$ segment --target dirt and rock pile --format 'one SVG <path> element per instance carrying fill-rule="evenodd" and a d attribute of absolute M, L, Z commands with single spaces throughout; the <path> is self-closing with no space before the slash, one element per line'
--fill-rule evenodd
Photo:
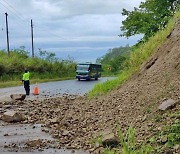
<path fill-rule="evenodd" d="M 116 133 L 116 126 L 118 122 L 122 130 L 126 130 L 131 124 L 136 130 L 136 134 L 138 141 L 147 140 L 152 135 L 152 131 L 155 132 L 161 130 L 163 125 L 172 123 L 172 119 L 163 114 L 167 111 L 160 112 L 158 108 L 161 103 L 170 99 L 176 101 L 176 106 L 167 112 L 174 112 L 180 109 L 180 21 L 177 21 L 176 27 L 168 37 L 166 42 L 160 47 L 157 50 L 149 59 L 147 63 L 143 64 L 140 72 L 136 73 L 131 79 L 118 88 L 107 95 L 91 100 L 86 99 L 85 97 L 77 96 L 66 96 L 58 98 L 48 99 L 41 101 L 23 101 L 19 107 L 18 102 L 11 103 L 11 108 L 22 112 L 28 118 L 22 123 L 43 123 L 46 127 L 51 128 L 49 132 L 54 137 L 58 139 L 60 145 L 64 147 L 77 149 L 80 148 L 87 149 L 92 151 L 95 147 L 91 144 L 92 138 L 104 133 L 106 131 L 108 131 Z M 158 122 L 155 121 L 155 116 L 161 115 L 162 119 Z M 9 105 L 7 102 L 2 102 L 0 106 Z"/>

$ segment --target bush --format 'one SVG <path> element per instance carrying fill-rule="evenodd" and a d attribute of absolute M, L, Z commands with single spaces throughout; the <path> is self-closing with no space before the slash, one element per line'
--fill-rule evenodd
<path fill-rule="evenodd" d="M 54 59 L 53 61 L 50 61 L 43 58 L 37 57 L 34 58 L 28 57 L 28 52 L 25 51 L 21 49 L 17 49 L 10 52 L 10 56 L 4 51 L 0 51 L 0 71 L 1 81 L 15 80 L 19 79 L 25 68 L 29 70 L 31 74 L 31 79 L 39 79 L 37 78 L 44 79 L 62 78 L 69 77 L 74 77 L 75 75 L 75 63 L 67 61 L 60 61 L 55 58 Z"/>
<path fill-rule="evenodd" d="M 0 64 L 0 75 L 1 77 L 3 73 L 4 75 L 6 68 L 5 70 L 5 66 L 2 64 Z"/>

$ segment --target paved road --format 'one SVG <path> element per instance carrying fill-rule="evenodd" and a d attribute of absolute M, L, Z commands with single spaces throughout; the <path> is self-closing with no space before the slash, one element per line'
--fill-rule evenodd
<path fill-rule="evenodd" d="M 29 149 L 25 147 L 27 147 L 26 144 L 28 141 L 38 140 L 39 139 L 45 141 L 50 141 L 50 143 L 54 143 L 51 145 L 53 146 L 58 144 L 58 141 L 50 136 L 49 134 L 42 131 L 41 132 L 42 126 L 41 124 L 28 125 L 30 124 L 11 124 L 5 125 L 7 124 L 1 124 L 1 120 L 0 122 L 0 129 L 1 127 L 0 136 L 0 154 L 88 154 L 90 153 L 88 151 L 80 150 L 76 150 L 72 153 L 72 150 L 68 149 L 47 148 L 47 149 L 42 148 L 43 150 L 44 151 L 40 151 L 37 149 Z M 10 147 L 7 145 L 14 145 L 15 143 L 18 147 L 19 148 L 14 148 L 10 146 Z M 6 146 L 6 148 L 3 147 Z"/>
<path fill-rule="evenodd" d="M 42 83 L 38 84 L 39 94 L 38 96 L 35 96 L 32 94 L 34 90 L 35 86 L 35 84 L 31 85 L 30 90 L 31 88 L 31 94 L 25 99 L 35 99 L 39 98 L 39 99 L 43 98 L 52 97 L 66 93 L 70 94 L 83 95 L 90 91 L 97 83 L 105 82 L 105 81 L 114 79 L 114 77 L 104 77 L 97 80 L 86 81 L 84 80 L 80 81 L 73 79 L 75 80 L 67 80 L 63 81 L 53 82 Z M 0 88 L 0 99 L 1 101 L 6 100 L 10 100 L 10 97 L 8 97 L 12 94 L 21 94 L 25 93 L 24 88 L 23 86 L 17 86 L 19 87 L 4 88 Z"/>
<path fill-rule="evenodd" d="M 26 142 L 30 139 L 32 140 L 37 139 L 55 140 L 49 135 L 45 133 L 41 132 L 41 127 L 36 127 L 39 125 L 36 125 L 35 129 L 33 126 L 29 125 L 19 125 L 21 124 L 15 125 L 4 125 L 1 120 L 0 122 L 0 129 L 1 127 L 0 136 L 0 153 L 14 154 L 17 153 L 17 152 L 13 152 L 15 150 L 12 148 L 4 148 L 5 145 L 13 144 L 11 143 L 15 143 L 20 146 L 19 147 L 23 147 Z M 70 80 L 54 82 L 50 82 L 38 84 L 39 91 L 39 95 L 35 97 L 32 93 L 35 87 L 35 85 L 31 85 L 31 94 L 25 99 L 41 99 L 51 97 L 53 97 L 57 95 L 61 95 L 65 93 L 72 94 L 84 95 L 85 94 L 94 87 L 95 84 L 109 80 L 115 79 L 112 77 L 105 77 L 107 78 L 102 78 L 97 81 L 96 80 L 86 81 Z M 0 91 L 0 101 L 5 100 L 11 100 L 10 95 L 11 94 L 25 93 L 24 88 L 23 86 L 19 86 L 17 87 L 5 88 L 1 88 Z M 30 154 L 49 153 L 58 154 L 71 154 L 73 150 L 64 149 L 60 149 L 48 148 L 41 152 L 41 151 L 34 150 L 27 152 Z M 78 150 L 73 152 L 75 154 L 88 154 L 88 151 Z M 18 153 L 24 153 L 22 148 L 18 151 Z M 8 134 L 9 135 L 4 135 L 4 134 Z"/>

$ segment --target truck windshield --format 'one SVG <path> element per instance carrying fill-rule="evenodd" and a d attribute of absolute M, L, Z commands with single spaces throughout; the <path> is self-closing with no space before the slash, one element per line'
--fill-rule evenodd
<path fill-rule="evenodd" d="M 77 71 L 88 71 L 89 69 L 89 65 L 77 65 Z"/>

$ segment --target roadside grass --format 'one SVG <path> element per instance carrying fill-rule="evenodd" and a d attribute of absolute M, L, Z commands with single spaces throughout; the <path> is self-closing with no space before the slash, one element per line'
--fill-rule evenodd
<path fill-rule="evenodd" d="M 119 143 L 118 146 L 114 147 L 104 147 L 102 151 L 103 151 L 103 154 L 151 154 L 153 151 L 153 149 L 151 145 L 150 144 L 144 145 L 144 143 L 137 144 L 135 136 L 135 130 L 134 128 L 130 126 L 127 131 L 123 133 L 121 129 L 119 124 L 117 124 L 117 138 L 119 139 Z M 102 138 L 103 138 L 102 136 L 98 138 L 98 140 L 96 139 L 94 143 L 95 144 L 99 143 L 99 144 L 102 148 Z"/>
<path fill-rule="evenodd" d="M 116 79 L 105 81 L 107 82 L 96 84 L 92 90 L 88 93 L 88 97 L 91 98 L 101 95 L 103 95 L 107 93 L 113 89 L 117 88 L 120 85 L 124 82 L 131 76 L 134 74 L 135 70 L 136 69 L 126 69 L 128 70 L 124 70 L 119 76 L 118 75 Z"/>
<path fill-rule="evenodd" d="M 167 118 L 165 117 L 169 117 L 169 121 L 171 118 L 171 122 L 170 126 L 169 124 L 163 125 L 163 126 L 162 130 L 158 130 L 160 131 L 154 133 L 149 140 L 153 148 L 156 153 L 165 153 L 167 151 L 178 150 L 180 150 L 179 148 L 180 142 L 180 119 L 179 121 L 180 115 L 180 111 L 177 111 L 173 112 L 168 112 L 163 115 L 163 117 L 159 116 L 156 115 L 154 120 L 157 122 L 161 122 L 164 121 L 162 120 Z M 159 118 L 161 118 L 161 120 L 159 121 Z M 175 151 L 177 152 L 179 151 Z M 176 148 L 177 146 L 177 149 Z"/>
<path fill-rule="evenodd" d="M 74 79 L 75 77 L 75 72 L 71 72 L 59 71 L 58 73 L 54 72 L 45 72 L 41 73 L 37 72 L 30 72 L 30 82 L 31 84 L 38 83 L 49 82 L 58 81 Z M 19 86 L 22 85 L 22 74 L 24 73 L 17 73 L 15 74 L 9 75 L 7 74 L 0 77 L 0 88 L 11 87 L 15 86 Z"/>
<path fill-rule="evenodd" d="M 149 41 L 142 44 L 141 43 L 138 47 L 134 47 L 134 51 L 131 53 L 130 57 L 125 63 L 126 67 L 121 73 L 118 77 L 117 79 L 105 82 L 106 83 L 100 83 L 95 86 L 88 94 L 89 99 L 90 98 L 93 98 L 97 96 L 103 95 L 112 90 L 118 87 L 127 80 L 134 74 L 138 71 L 140 70 L 140 66 L 158 49 L 158 47 L 162 46 L 163 44 L 167 39 L 167 37 L 173 29 L 177 20 L 180 18 L 180 11 L 178 10 L 175 14 L 174 16 L 169 22 L 166 28 L 162 31 L 157 32 L 157 33 L 148 40 Z"/>
<path fill-rule="evenodd" d="M 20 85 L 20 81 L 22 80 L 22 75 L 24 72 L 25 68 L 29 70 L 30 72 L 30 78 L 31 82 L 32 80 L 41 79 L 38 81 L 42 82 L 47 81 L 53 81 L 76 77 L 75 76 L 75 70 L 76 63 L 72 61 L 66 60 L 62 60 L 58 59 L 55 57 L 49 57 L 48 59 L 41 55 L 38 56 L 33 58 L 29 56 L 28 52 L 21 48 L 17 49 L 15 49 L 10 51 L 10 55 L 9 56 L 5 50 L 0 50 L 0 87 L 4 87 Z"/>
<path fill-rule="evenodd" d="M 163 146 L 163 148 L 161 149 L 165 150 L 171 148 L 172 148 L 177 145 L 180 145 L 180 120 L 177 119 L 171 126 L 166 126 L 164 130 L 158 134 L 158 139 L 160 139 L 164 137 L 168 137 L 167 138 L 166 142 L 165 140 L 163 144 L 161 141 L 161 143 Z"/>
<path fill-rule="evenodd" d="M 158 123 L 159 122 L 163 121 L 163 119 L 167 119 L 165 117 L 169 117 L 171 118 L 171 120 L 172 124 L 170 125 L 168 124 L 164 125 L 162 129 L 154 132 L 151 137 L 144 142 L 137 143 L 136 138 L 135 130 L 134 128 L 130 126 L 126 132 L 122 131 L 119 124 L 117 124 L 117 137 L 119 138 L 120 144 L 116 147 L 115 148 L 109 147 L 104 147 L 102 151 L 103 151 L 103 154 L 143 154 L 162 153 L 166 153 L 167 151 L 171 151 L 176 150 L 176 152 L 179 152 L 180 138 L 180 121 L 179 119 L 180 115 L 180 111 L 173 112 L 169 111 L 163 115 L 164 117 L 164 118 L 160 121 L 158 119 L 162 117 L 156 115 L 154 120 Z M 102 140 L 103 136 L 101 136 L 96 138 L 92 144 L 98 143 L 102 148 Z"/>
<path fill-rule="evenodd" d="M 146 145 L 142 144 L 139 146 L 136 145 L 135 133 L 135 129 L 134 128 L 130 126 L 125 135 L 123 133 L 121 130 L 120 126 L 117 127 L 118 132 L 118 136 L 119 136 L 122 148 L 121 151 L 122 154 L 151 154 L 153 150 L 151 146 L 152 145 Z"/>
<path fill-rule="evenodd" d="M 40 83 L 49 82 L 60 81 L 65 80 L 69 80 L 74 78 L 72 77 L 63 77 L 65 78 L 60 78 L 46 79 L 41 79 L 37 78 L 39 79 L 34 79 L 30 80 L 30 84 Z M 16 81 L 8 81 L 0 82 L 0 88 L 12 87 L 19 86 L 23 85 L 22 81 L 20 80 Z"/>

